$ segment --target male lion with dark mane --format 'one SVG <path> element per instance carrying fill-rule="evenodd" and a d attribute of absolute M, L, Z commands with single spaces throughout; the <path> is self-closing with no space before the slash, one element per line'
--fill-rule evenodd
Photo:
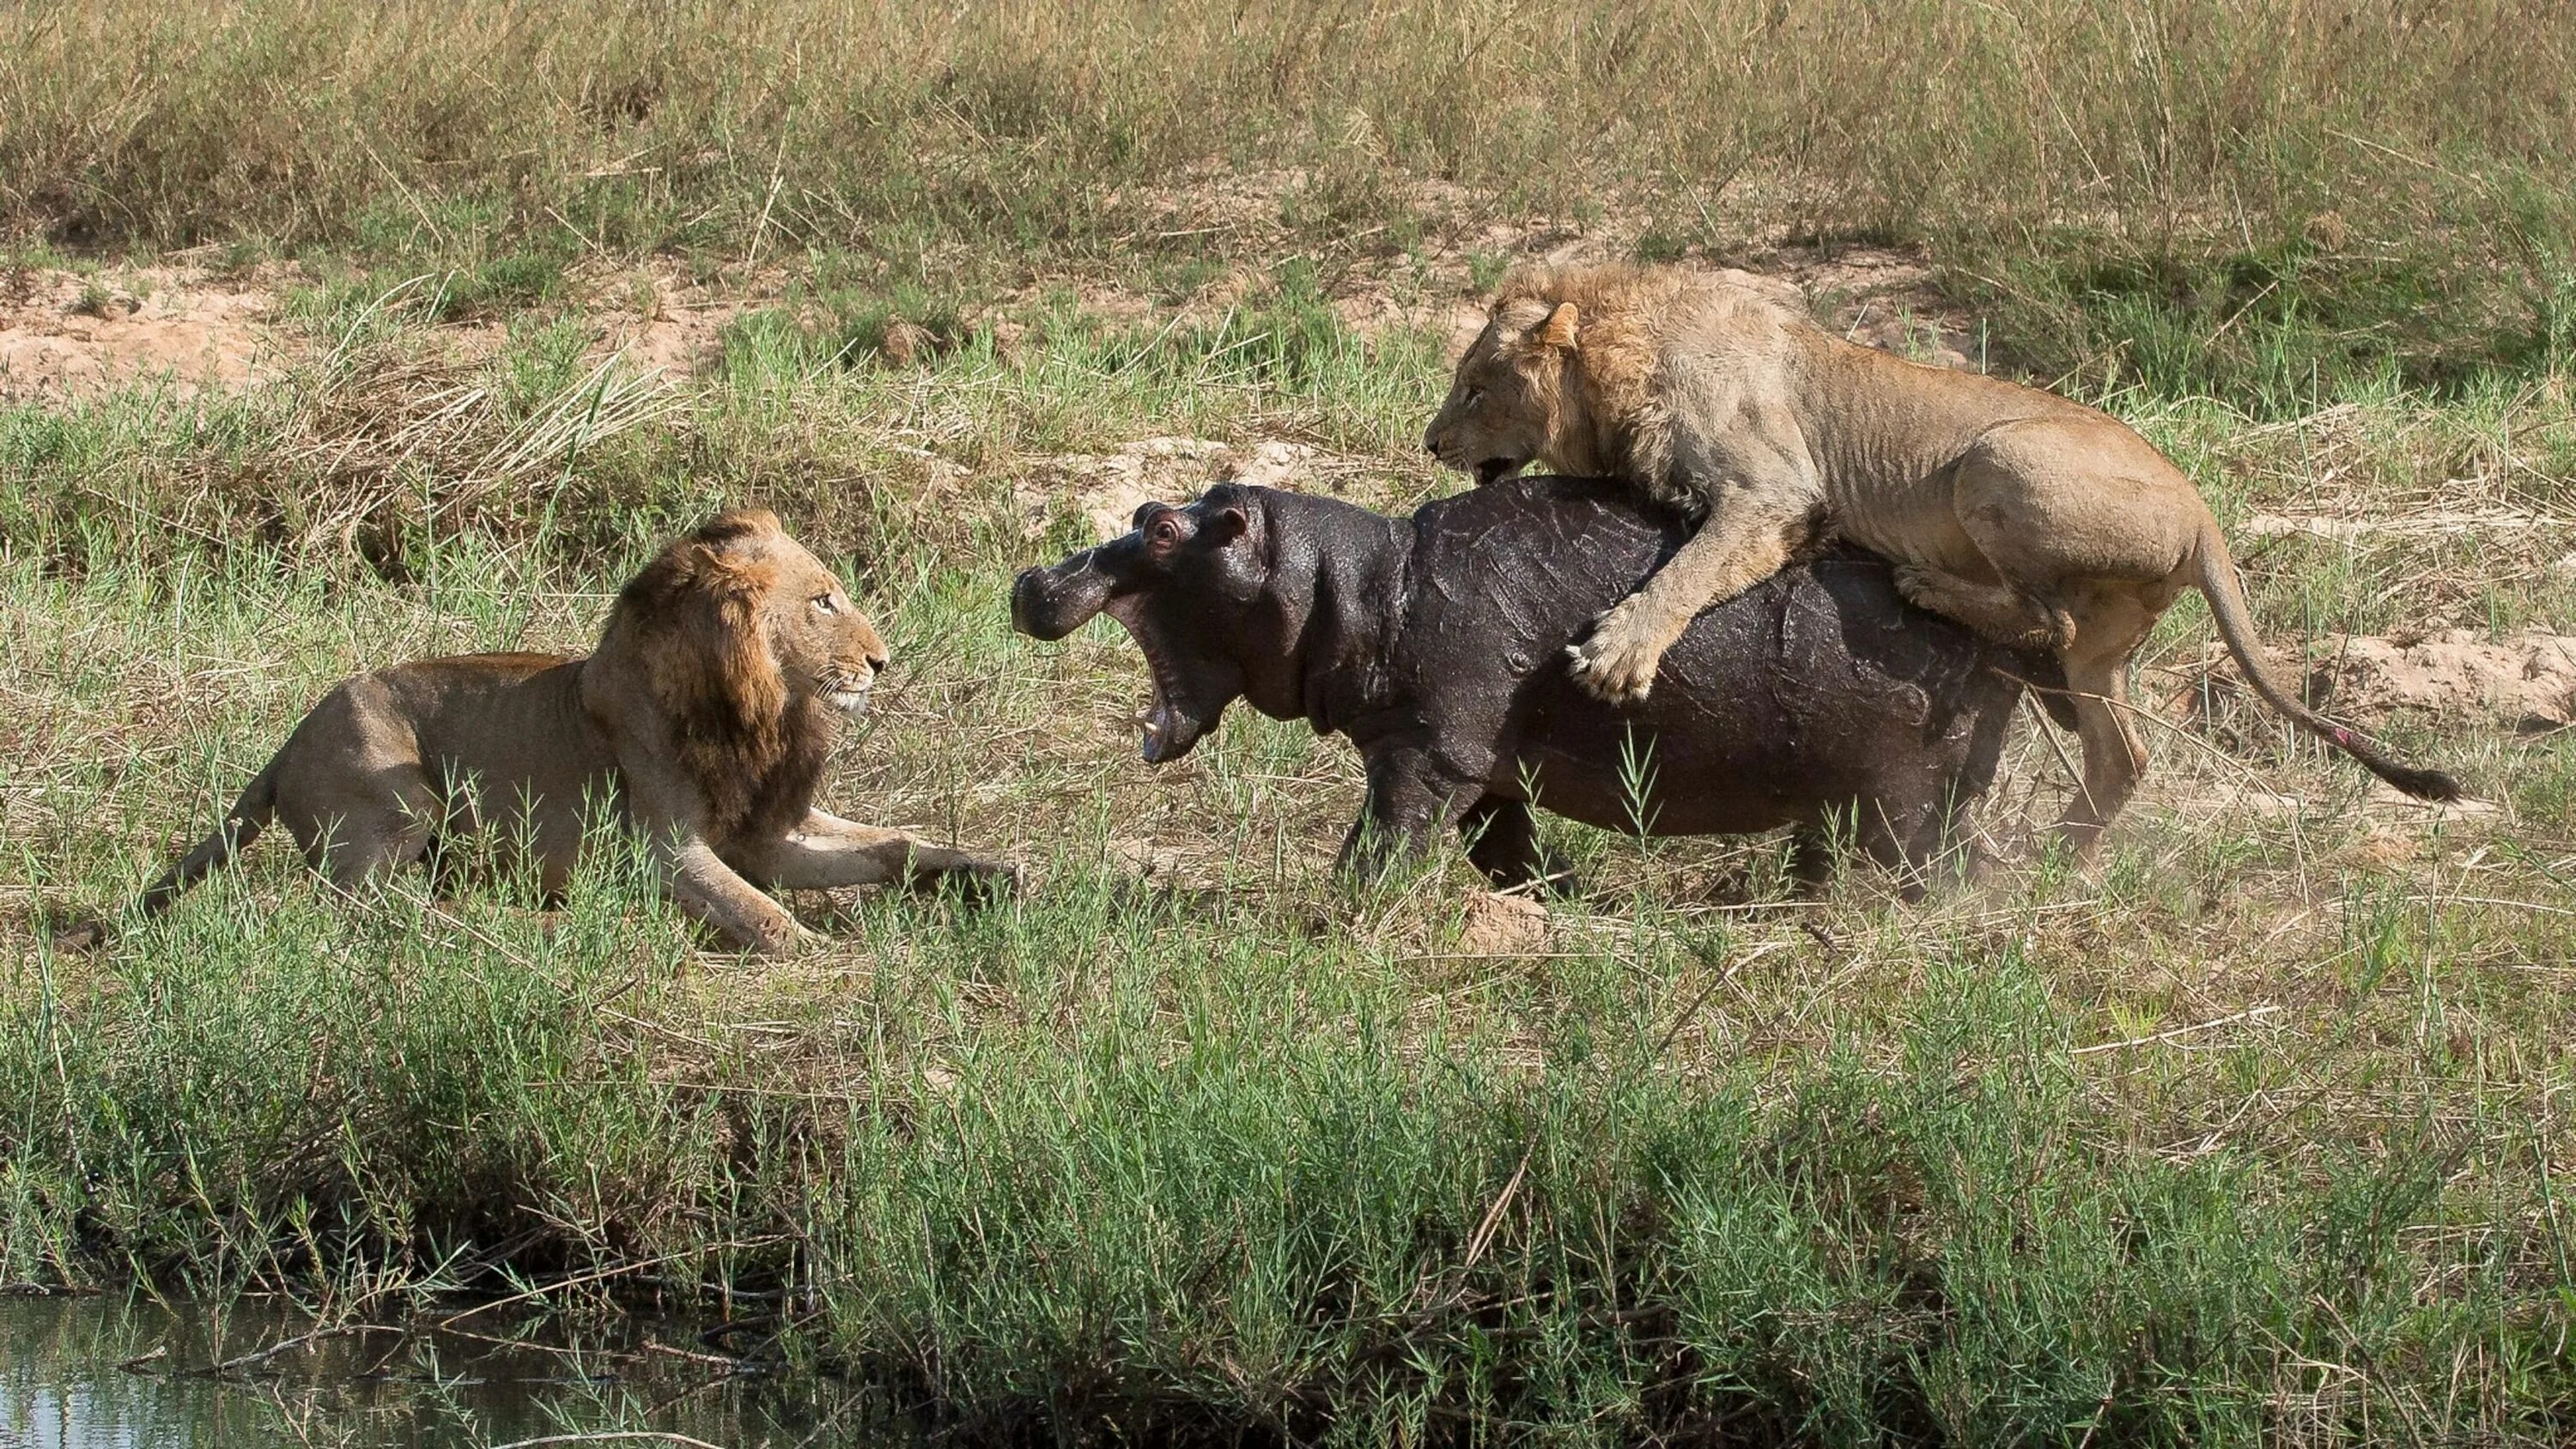
<path fill-rule="evenodd" d="M 2157 618 L 2185 587 L 2206 595 L 2221 636 L 2261 699 L 2407 793 L 2447 801 L 2460 793 L 2452 776 L 2399 763 L 2362 737 L 2309 711 L 2277 682 L 2260 657 L 2243 593 L 2219 526 L 2185 474 L 2136 433 L 2099 410 L 2001 379 L 1918 364 L 1832 336 L 1755 277 L 1667 268 L 1601 267 L 1523 270 L 1507 277 L 1424 440 L 1438 459 L 1488 484 L 1537 460 L 1561 475 L 1612 476 L 1703 523 L 1639 590 L 1603 614 L 1569 665 L 1586 689 L 1613 703 L 1645 698 L 1662 655 L 1698 612 L 1770 576 L 1818 533 L 1832 533 L 1891 559 L 1904 597 L 2005 643 L 2052 650 L 2062 660 L 2084 753 L 2082 785 L 2059 830 L 2085 856 L 2133 793 L 2148 759 L 2126 712 L 2126 666 Z"/>
<path fill-rule="evenodd" d="M 691 916 L 754 952 L 782 953 L 810 934 L 760 887 L 822 889 L 949 874 L 992 876 L 1004 868 L 908 836 L 839 819 L 811 805 L 841 716 L 861 714 L 888 654 L 878 634 L 835 577 L 764 510 L 724 512 L 669 546 L 623 588 L 591 656 L 501 652 L 412 662 L 346 680 L 324 697 L 244 791 L 221 824 L 139 897 L 137 912 L 152 916 L 282 818 L 312 865 L 344 888 L 420 859 L 433 843 L 481 833 L 529 853 L 547 894 L 560 893 L 574 868 L 586 821 L 606 817 L 647 839 L 663 886 Z M 95 923 L 66 934 L 67 945 L 95 943 L 105 932 Z"/>

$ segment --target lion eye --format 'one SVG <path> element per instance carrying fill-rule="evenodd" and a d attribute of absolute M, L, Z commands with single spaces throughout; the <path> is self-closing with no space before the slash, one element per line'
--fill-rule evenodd
<path fill-rule="evenodd" d="M 1480 406 L 1484 397 L 1484 392 L 1482 388 L 1475 388 L 1470 390 L 1465 400 L 1465 405 L 1470 408 Z"/>
<path fill-rule="evenodd" d="M 830 593 L 815 595 L 811 602 L 814 608 L 827 615 L 837 614 L 840 610 Z"/>

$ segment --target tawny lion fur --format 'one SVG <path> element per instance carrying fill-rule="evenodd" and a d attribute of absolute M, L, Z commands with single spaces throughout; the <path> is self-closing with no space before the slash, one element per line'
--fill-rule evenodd
<path fill-rule="evenodd" d="M 840 717 L 861 711 L 887 654 L 879 635 L 836 579 L 765 510 L 722 513 L 668 547 L 623 588 L 592 655 L 486 654 L 413 662 L 346 680 L 323 698 L 242 794 L 222 823 L 140 896 L 135 909 L 152 916 L 282 818 L 314 867 L 345 887 L 420 859 L 434 844 L 487 831 L 499 850 L 526 849 L 548 894 L 560 893 L 575 866 L 586 824 L 609 820 L 647 840 L 663 886 L 688 913 L 747 950 L 780 953 L 808 934 L 762 887 L 819 889 L 1000 868 L 893 831 L 854 824 L 812 807 Z M 66 934 L 66 944 L 89 944 L 105 934 L 96 923 Z"/>
<path fill-rule="evenodd" d="M 2207 596 L 2219 632 L 2260 698 L 2411 795 L 2450 800 L 2460 789 L 2451 776 L 2397 762 L 2364 738 L 2305 709 L 2264 664 L 2230 554 L 2213 516 L 2186 476 L 2145 440 L 2109 415 L 2033 387 L 1907 361 L 1824 332 L 1782 290 L 1742 273 L 1706 274 L 1679 268 L 1528 269 L 1507 277 L 1424 440 L 1439 460 L 1489 483 L 1535 461 L 1562 475 L 1613 477 L 1705 523 L 1639 591 L 1603 615 L 1570 664 L 1587 688 L 1613 702 L 1645 697 L 1662 654 L 1697 612 L 1774 573 L 1821 529 L 1888 556 L 1908 599 L 2002 641 L 2053 649 L 2063 661 L 2084 752 L 2084 781 L 2060 829 L 2088 855 L 2143 773 L 2147 756 L 2127 713 L 2127 664 L 2154 622 L 2185 587 Z"/>

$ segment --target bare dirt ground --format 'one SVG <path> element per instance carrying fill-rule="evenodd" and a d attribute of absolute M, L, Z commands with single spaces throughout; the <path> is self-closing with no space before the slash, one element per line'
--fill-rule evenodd
<path fill-rule="evenodd" d="M 0 271 L 0 398 L 77 398 L 162 378 L 182 395 L 271 381 L 316 344 L 280 312 L 284 295 L 310 280 L 289 263 L 226 271 L 175 263 L 82 272 L 43 267 Z M 1509 265 L 1593 263 L 1633 256 L 1645 226 L 1636 215 L 1613 209 L 1595 217 L 1494 220 L 1479 216 L 1475 197 L 1451 183 L 1410 184 L 1405 200 L 1424 221 L 1419 240 L 1365 257 L 1319 279 L 1342 322 L 1364 336 L 1396 328 L 1435 330 L 1455 356 L 1482 326 L 1482 280 Z M 1897 247 L 1802 247 L 1772 238 L 1692 261 L 1733 267 L 1802 290 L 1820 318 L 1854 340 L 1950 366 L 1978 367 L 1987 361 L 1979 320 L 1943 298 L 1923 257 Z M 640 366 L 680 379 L 718 360 L 724 326 L 747 310 L 776 304 L 787 288 L 781 269 L 703 284 L 668 262 L 577 268 L 565 312 L 589 322 L 596 357 L 623 351 Z M 1209 176 L 1137 198 L 1147 219 L 1140 239 L 1176 246 L 1220 236 L 1231 255 L 1295 256 L 1290 214 L 1315 202 L 1316 178 L 1288 170 Z M 1073 288 L 1085 313 L 1109 321 L 1213 319 L 1267 285 L 1267 270 L 1232 267 L 1176 301 L 1090 280 Z M 1061 287 L 1044 281 L 998 299 L 985 313 L 1005 345 L 1022 331 L 1011 312 Z M 484 320 L 441 329 L 467 357 L 498 349 L 507 329 Z M 888 330 L 889 359 L 903 364 L 914 329 L 900 320 Z"/>
<path fill-rule="evenodd" d="M 276 376 L 291 342 L 281 338 L 274 322 L 278 296 L 291 275 L 274 267 L 222 278 L 195 268 L 162 266 L 102 271 L 93 278 L 56 268 L 0 272 L 0 400 L 71 398 L 162 379 L 185 397 L 207 387 L 239 387 Z"/>
<path fill-rule="evenodd" d="M 2452 628 L 2413 636 L 2319 635 L 2308 643 L 2305 679 L 2309 701 L 2343 719 L 2376 726 L 2411 714 L 2430 720 L 2480 719 L 2525 733 L 2543 733 L 2576 725 L 2576 637 L 2532 629 L 2497 639 L 2482 631 Z M 2220 643 L 2210 642 L 2199 669 L 2178 671 L 2169 714 L 2186 719 L 2201 713 L 2209 696 L 2202 679 L 2220 682 L 2229 691 L 2242 690 L 2241 677 Z M 2279 663 L 2288 674 L 2296 662 L 2284 657 Z"/>
<path fill-rule="evenodd" d="M 1134 510 L 1145 501 L 1190 498 L 1214 483 L 1229 482 L 1309 492 L 1336 493 L 1336 483 L 1374 472 L 1368 459 L 1323 453 L 1310 445 L 1269 439 L 1247 449 L 1212 440 L 1179 437 L 1141 439 L 1107 455 L 1069 454 L 1048 458 L 1015 485 L 1028 536 L 1040 536 L 1055 516 L 1069 507 L 1079 512 L 1094 536 L 1103 542 L 1128 531 Z"/>
<path fill-rule="evenodd" d="M 290 264 L 265 264 L 247 271 L 228 272 L 184 265 L 102 268 L 91 274 L 56 268 L 0 270 L 0 400 L 74 400 L 161 380 L 183 399 L 210 388 L 242 388 L 275 381 L 320 344 L 284 310 L 285 296 L 310 280 Z M 776 298 L 776 279 L 746 295 L 719 295 L 665 266 L 601 271 L 575 278 L 577 300 L 569 310 L 591 327 L 593 357 L 623 352 L 637 366 L 676 379 L 689 376 L 720 357 L 723 327 L 747 308 Z M 471 359 L 500 350 L 508 331 L 498 322 L 463 322 L 439 329 L 458 354 Z"/>

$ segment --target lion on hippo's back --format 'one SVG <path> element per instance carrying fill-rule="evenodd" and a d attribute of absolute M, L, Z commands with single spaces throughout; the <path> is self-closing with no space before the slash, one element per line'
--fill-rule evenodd
<path fill-rule="evenodd" d="M 1569 662 L 1584 687 L 1606 700 L 1634 703 L 1650 691 L 1661 656 L 1701 609 L 1743 593 L 1826 531 L 1890 559 L 1905 598 L 2003 643 L 2053 652 L 2063 666 L 2083 751 L 2083 778 L 2060 829 L 2084 855 L 2134 792 L 2147 760 L 2127 707 L 2127 664 L 2159 616 L 2186 587 L 2206 595 L 2219 632 L 2260 698 L 2410 795 L 2449 800 L 2460 792 L 2450 775 L 2401 763 L 2364 738 L 2307 710 L 2265 667 L 2225 539 L 2190 480 L 2145 439 L 2098 409 L 2000 379 L 1914 363 L 1825 333 L 1775 287 L 1738 273 L 1611 266 L 1527 269 L 1507 277 L 1424 440 L 1441 461 L 1489 484 L 1537 461 L 1564 475 L 1606 476 L 1685 513 L 1697 531 L 1642 587 L 1602 615 Z"/>

